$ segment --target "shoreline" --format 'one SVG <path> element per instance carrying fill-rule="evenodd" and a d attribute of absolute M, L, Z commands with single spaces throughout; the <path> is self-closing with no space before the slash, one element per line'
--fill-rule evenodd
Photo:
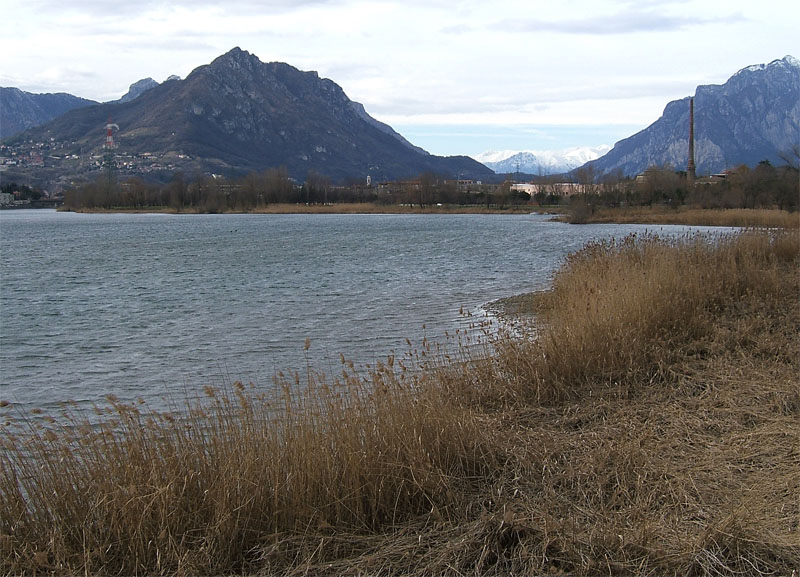
<path fill-rule="evenodd" d="M 61 207 L 58 211 L 85 214 L 184 214 L 193 215 L 216 214 L 258 214 L 262 215 L 279 214 L 371 214 L 375 215 L 388 214 L 396 215 L 447 214 L 523 215 L 551 215 L 553 221 L 574 224 L 633 224 L 656 225 L 711 226 L 746 228 L 800 228 L 800 211 L 791 212 L 775 209 L 706 209 L 683 206 L 676 209 L 665 207 L 641 208 L 601 208 L 577 222 L 570 217 L 570 206 L 551 206 L 519 205 L 504 207 L 496 207 L 453 205 L 416 207 L 396 205 L 381 205 L 369 203 L 345 203 L 325 205 L 284 204 L 269 205 L 253 210 L 241 211 L 208 212 L 200 210 L 178 210 L 168 207 L 159 207 L 136 209 L 119 208 L 103 209 L 72 209 Z"/>
<path fill-rule="evenodd" d="M 797 534 L 800 517 L 800 458 L 793 449 L 800 438 L 800 382 L 797 378 L 800 311 L 800 244 L 797 231 L 744 231 L 709 244 L 698 238 L 671 240 L 644 238 L 588 246 L 573 255 L 554 277 L 551 289 L 493 301 L 510 312 L 541 315 L 542 339 L 499 338 L 483 356 L 439 356 L 434 343 L 414 360 L 393 358 L 364 373 L 347 368 L 335 382 L 288 376 L 279 399 L 264 399 L 237 382 L 226 390 L 206 389 L 206 400 L 184 420 L 157 417 L 146 422 L 137 407 L 111 401 L 108 425 L 97 438 L 85 435 L 68 414 L 25 437 L 1 438 L 5 459 L 0 474 L 0 573 L 271 575 L 462 574 L 660 575 L 693 574 L 788 575 L 800 562 Z"/>
<path fill-rule="evenodd" d="M 102 214 L 106 213 L 119 214 L 218 214 L 222 215 L 231 214 L 395 214 L 530 214 L 535 207 L 523 206 L 493 207 L 488 209 L 484 206 L 472 205 L 413 206 L 373 204 L 369 203 L 343 203 L 324 205 L 286 204 L 275 204 L 245 211 L 228 210 L 220 212 L 210 212 L 199 210 L 183 209 L 179 210 L 168 207 L 160 207 L 136 209 L 119 208 L 101 209 L 103 208 L 81 209 L 59 208 L 58 211 L 91 214 Z"/>

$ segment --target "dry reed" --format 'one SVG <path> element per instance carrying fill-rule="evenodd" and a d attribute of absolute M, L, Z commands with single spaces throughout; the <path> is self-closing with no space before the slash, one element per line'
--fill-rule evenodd
<path fill-rule="evenodd" d="M 592 214 L 585 217 L 585 222 L 598 223 L 624 223 L 647 224 L 704 226 L 791 228 L 800 228 L 800 212 L 792 212 L 775 209 L 705 209 L 690 207 L 675 209 L 667 207 L 632 207 L 628 208 L 600 208 Z"/>
<path fill-rule="evenodd" d="M 20 428 L 11 422 L 4 428 L 0 507 L 4 572 L 77 570 L 98 574 L 226 573 L 245 570 L 261 558 L 261 550 L 278 542 L 283 534 L 325 533 L 337 530 L 368 532 L 438 510 L 446 515 L 449 479 L 487 475 L 493 461 L 469 412 L 411 391 L 411 380 L 385 365 L 360 378 L 347 373 L 330 385 L 319 375 L 280 381 L 281 396 L 261 396 L 237 382 L 231 391 L 206 390 L 207 400 L 193 403 L 184 414 L 154 414 L 142 406 L 127 405 L 112 399 L 99 425 L 68 408 L 56 419 L 25 420 Z"/>
<path fill-rule="evenodd" d="M 536 334 L 489 334 L 480 346 L 449 351 L 431 346 L 367 370 L 343 362 L 339 377 L 309 373 L 279 378 L 274 395 L 240 384 L 214 391 L 173 414 L 159 414 L 112 399 L 91 418 L 68 406 L 59 416 L 20 415 L 6 403 L 0 435 L 0 574 L 21 574 L 506 575 L 510 574 L 641 575 L 788 575 L 800 565 L 800 336 L 800 238 L 796 232 L 759 232 L 719 237 L 688 237 L 670 240 L 647 236 L 594 244 L 571 256 L 554 280 L 552 290 L 536 299 Z"/>

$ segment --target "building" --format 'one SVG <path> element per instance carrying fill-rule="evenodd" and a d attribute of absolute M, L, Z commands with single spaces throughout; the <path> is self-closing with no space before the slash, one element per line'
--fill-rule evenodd
<path fill-rule="evenodd" d="M 538 193 L 551 194 L 556 196 L 567 197 L 577 194 L 599 194 L 601 189 L 600 185 L 592 184 L 566 183 L 520 183 L 512 184 L 510 190 L 528 193 L 532 197 Z"/>

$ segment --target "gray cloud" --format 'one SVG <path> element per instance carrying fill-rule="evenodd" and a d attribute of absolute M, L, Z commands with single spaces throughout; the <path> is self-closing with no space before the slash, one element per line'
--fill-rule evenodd
<path fill-rule="evenodd" d="M 556 21 L 541 20 L 532 18 L 508 19 L 495 23 L 492 28 L 519 33 L 545 32 L 564 34 L 589 35 L 615 35 L 648 32 L 670 32 L 710 24 L 730 24 L 747 20 L 742 14 L 738 13 L 711 18 L 699 18 L 689 14 L 678 16 L 669 15 L 650 9 L 644 9 L 641 3 L 629 4 L 629 9 L 612 14 Z"/>

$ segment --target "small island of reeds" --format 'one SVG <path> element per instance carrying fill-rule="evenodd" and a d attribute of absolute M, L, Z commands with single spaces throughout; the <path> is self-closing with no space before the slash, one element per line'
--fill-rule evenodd
<path fill-rule="evenodd" d="M 568 258 L 547 292 L 515 298 L 513 330 L 490 328 L 481 338 L 415 350 L 366 369 L 342 360 L 340 374 L 323 375 L 304 370 L 278 377 L 273 395 L 239 382 L 213 389 L 166 414 L 113 399 L 89 416 L 67 405 L 60 414 L 23 414 L 6 402 L 0 411 L 0 574 L 9 575 L 693 575 L 790 575 L 800 564 L 800 237 L 796 229 L 675 238 L 640 236 L 589 245 Z"/>

